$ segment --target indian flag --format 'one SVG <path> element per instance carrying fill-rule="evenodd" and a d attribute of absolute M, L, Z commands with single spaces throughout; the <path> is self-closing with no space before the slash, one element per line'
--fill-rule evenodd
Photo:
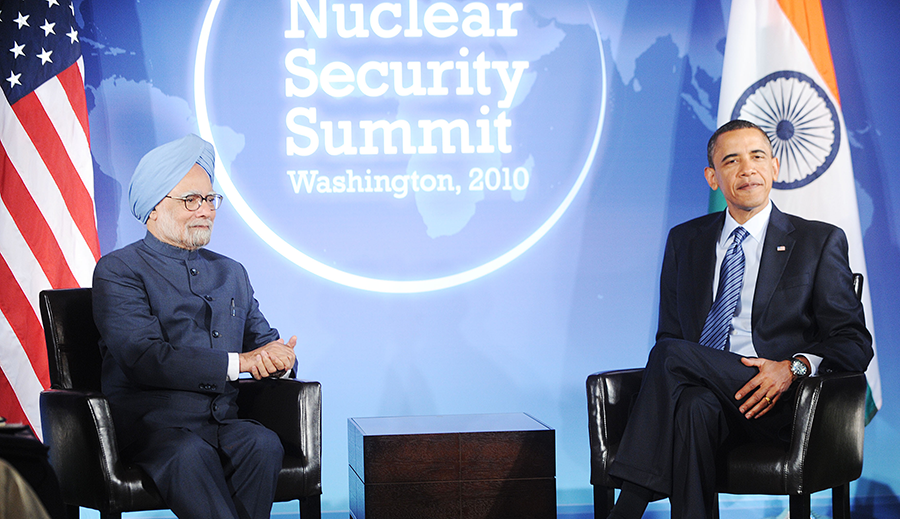
<path fill-rule="evenodd" d="M 866 276 L 866 266 L 849 143 L 842 114 L 838 89 L 820 0 L 732 0 L 725 52 L 718 116 L 719 125 L 734 119 L 744 119 L 755 123 L 768 133 L 781 166 L 778 182 L 773 187 L 771 198 L 780 209 L 805 218 L 829 222 L 842 228 L 849 241 L 850 268 Z M 868 382 L 867 423 L 882 405 L 877 352 L 866 373 Z M 871 301 L 868 284 L 864 283 L 863 301 L 870 331 L 874 335 L 871 319 Z M 710 210 L 724 209 L 724 200 L 716 190 L 710 197 Z"/>

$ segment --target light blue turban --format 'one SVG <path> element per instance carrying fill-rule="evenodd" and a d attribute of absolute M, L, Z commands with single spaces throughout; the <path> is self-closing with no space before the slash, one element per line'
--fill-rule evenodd
<path fill-rule="evenodd" d="M 215 151 L 213 145 L 194 134 L 188 134 L 184 138 L 161 145 L 147 153 L 140 161 L 131 180 L 129 187 L 129 201 L 133 215 L 143 223 L 146 223 L 152 211 L 187 174 L 194 164 L 200 165 L 209 176 L 212 183 L 214 177 Z"/>

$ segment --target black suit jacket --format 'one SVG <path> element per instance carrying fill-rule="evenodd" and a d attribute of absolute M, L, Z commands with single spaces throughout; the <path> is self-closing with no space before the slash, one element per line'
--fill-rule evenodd
<path fill-rule="evenodd" d="M 761 358 L 785 360 L 798 353 L 809 353 L 822 357 L 821 371 L 864 371 L 873 355 L 870 335 L 865 326 L 863 308 L 852 288 L 852 274 L 849 268 L 847 240 L 842 230 L 830 224 L 807 220 L 783 213 L 773 206 L 763 248 L 753 303 L 751 321 L 754 347 Z M 713 299 L 713 281 L 716 264 L 715 246 L 724 225 L 725 213 L 721 212 L 697 218 L 675 227 L 669 233 L 661 272 L 659 325 L 656 339 L 675 338 L 698 342 Z"/>

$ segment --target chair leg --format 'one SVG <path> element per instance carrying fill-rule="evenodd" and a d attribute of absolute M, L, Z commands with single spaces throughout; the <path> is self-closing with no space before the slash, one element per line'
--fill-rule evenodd
<path fill-rule="evenodd" d="M 300 519 L 321 519 L 321 495 L 315 495 L 306 497 L 299 500 L 299 505 Z"/>
<path fill-rule="evenodd" d="M 800 495 L 789 495 L 790 519 L 805 519 L 811 517 L 810 500 L 810 494 L 804 494 Z"/>
<path fill-rule="evenodd" d="M 833 510 L 832 515 L 834 519 L 850 519 L 850 486 L 848 482 L 832 489 L 832 500 Z"/>
<path fill-rule="evenodd" d="M 607 487 L 600 485 L 594 485 L 593 488 L 594 510 L 594 519 L 606 519 L 614 506 L 615 496 L 615 489 L 611 487 Z"/>

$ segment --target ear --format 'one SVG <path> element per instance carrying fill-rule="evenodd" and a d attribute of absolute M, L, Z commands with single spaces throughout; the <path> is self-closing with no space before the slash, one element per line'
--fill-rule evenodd
<path fill-rule="evenodd" d="M 773 182 L 778 180 L 778 176 L 780 171 L 780 163 L 778 158 L 776 157 L 772 157 L 773 163 L 773 169 L 774 173 L 773 178 Z"/>
<path fill-rule="evenodd" d="M 712 190 L 718 190 L 718 183 L 716 177 L 716 173 L 715 169 L 707 166 L 704 170 L 704 175 L 708 184 Z"/>

